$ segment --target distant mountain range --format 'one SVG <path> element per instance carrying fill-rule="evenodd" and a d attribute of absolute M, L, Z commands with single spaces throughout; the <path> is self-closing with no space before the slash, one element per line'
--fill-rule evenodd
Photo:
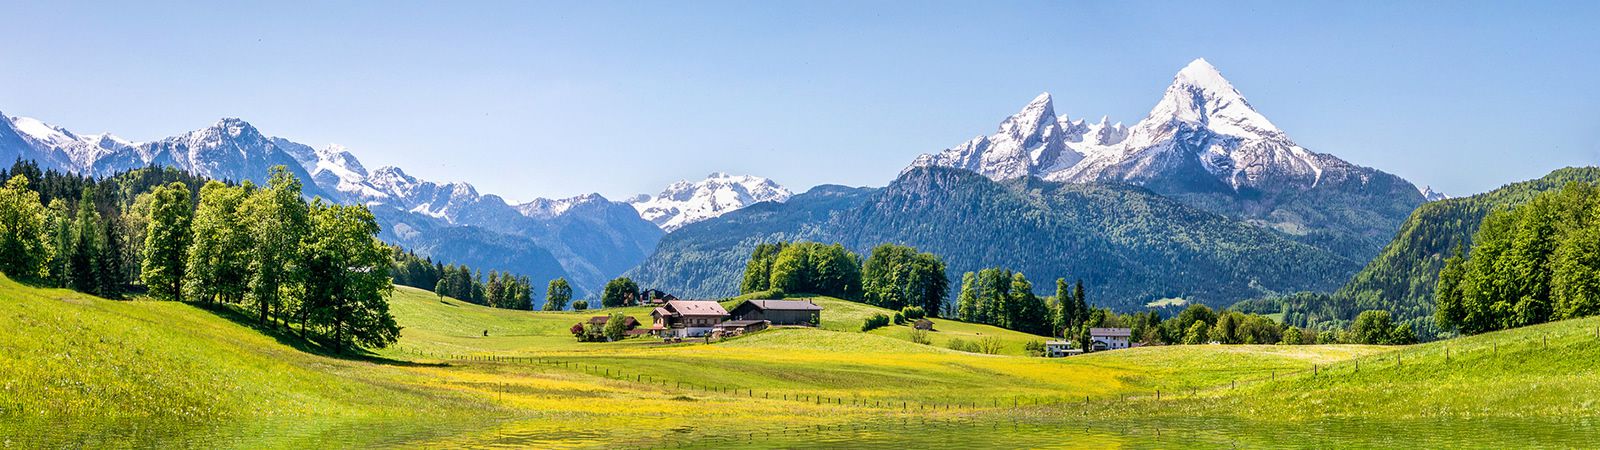
<path fill-rule="evenodd" d="M 697 182 L 679 181 L 670 185 L 657 196 L 640 195 L 629 201 L 642 217 L 669 232 L 688 224 L 719 216 L 755 203 L 770 201 L 781 202 L 788 200 L 792 195 L 789 190 L 765 178 L 750 176 L 737 176 L 716 172 Z"/>
<path fill-rule="evenodd" d="M 353 153 L 338 145 L 316 148 L 284 138 L 267 136 L 242 119 L 223 119 L 210 127 L 153 142 L 136 143 L 110 134 L 81 135 L 36 119 L 0 115 L 0 159 L 32 159 L 49 168 L 99 176 L 150 166 L 168 166 L 216 179 L 264 182 L 272 166 L 283 165 L 306 183 L 306 193 L 343 203 L 369 205 L 382 224 L 381 238 L 446 262 L 467 264 L 476 268 L 510 271 L 540 280 L 567 277 L 581 296 L 596 292 L 607 280 L 639 264 L 667 230 L 732 211 L 758 201 L 783 201 L 791 195 L 786 189 L 764 178 L 716 173 L 705 181 L 674 183 L 658 197 L 642 196 L 631 203 L 615 202 L 595 193 L 562 199 L 538 199 L 516 206 L 495 195 L 481 194 L 468 183 L 439 183 L 415 178 L 396 166 L 368 170 Z"/>
<path fill-rule="evenodd" d="M 394 166 L 368 170 L 351 151 L 338 146 L 314 147 L 261 133 L 244 121 L 227 118 L 208 128 L 152 142 L 136 143 L 109 134 L 81 135 L 29 118 L 0 115 L 0 158 L 28 158 L 53 168 L 99 175 L 151 165 L 171 166 L 214 178 L 261 181 L 273 165 L 283 164 L 310 183 L 308 191 L 337 201 L 370 205 L 383 224 L 383 238 L 442 260 L 530 275 L 534 280 L 566 276 L 581 294 L 595 292 L 608 278 L 627 272 L 643 284 L 688 296 L 730 295 L 750 249 L 757 243 L 801 239 L 840 242 L 862 252 L 883 241 L 908 244 L 945 256 L 956 281 L 962 272 L 999 264 L 1021 270 L 1042 283 L 1055 277 L 1084 278 L 1102 305 L 1132 308 L 1150 300 L 1177 297 L 1216 304 L 1282 292 L 1333 289 L 1379 253 L 1418 204 L 1449 198 L 1393 175 L 1301 147 L 1251 105 L 1218 70 L 1202 59 L 1181 69 L 1147 116 L 1132 125 L 1059 116 L 1052 96 L 1043 93 L 1001 123 L 997 131 L 915 159 L 890 186 L 875 189 L 819 186 L 799 196 L 766 178 L 713 173 L 704 180 L 675 182 L 657 195 L 641 195 L 619 203 L 595 194 L 514 204 L 465 184 L 421 180 Z"/>

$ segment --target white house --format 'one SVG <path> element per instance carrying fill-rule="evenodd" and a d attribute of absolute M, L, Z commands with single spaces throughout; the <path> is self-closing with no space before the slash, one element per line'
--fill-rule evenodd
<path fill-rule="evenodd" d="M 1059 340 L 1052 340 L 1045 343 L 1045 357 L 1064 357 L 1082 354 L 1084 350 L 1072 348 L 1071 341 Z"/>
<path fill-rule="evenodd" d="M 1091 351 L 1098 351 L 1130 348 L 1131 328 L 1091 328 L 1090 333 Z"/>

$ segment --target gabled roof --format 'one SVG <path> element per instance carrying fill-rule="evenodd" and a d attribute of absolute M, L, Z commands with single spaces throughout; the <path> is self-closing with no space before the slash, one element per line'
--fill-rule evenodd
<path fill-rule="evenodd" d="M 1113 337 L 1131 337 L 1131 328 L 1090 328 L 1090 336 Z"/>
<path fill-rule="evenodd" d="M 750 305 L 755 308 L 763 310 L 814 311 L 820 311 L 824 308 L 809 301 L 783 300 L 749 300 L 744 303 Z"/>
<path fill-rule="evenodd" d="M 680 315 L 714 315 L 723 316 L 728 314 L 726 310 L 717 302 L 713 301 L 692 301 L 675 300 L 667 302 L 665 308 Z"/>

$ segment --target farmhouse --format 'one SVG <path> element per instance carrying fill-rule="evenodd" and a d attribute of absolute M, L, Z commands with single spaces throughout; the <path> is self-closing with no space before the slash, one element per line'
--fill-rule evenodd
<path fill-rule="evenodd" d="M 1072 348 L 1071 341 L 1059 340 L 1052 340 L 1045 343 L 1045 357 L 1062 357 L 1078 355 L 1083 353 L 1084 350 Z"/>
<path fill-rule="evenodd" d="M 728 312 L 716 301 L 696 301 L 672 300 L 653 310 L 652 315 L 655 325 L 651 328 L 658 328 L 661 337 L 701 337 L 713 331 L 713 327 L 728 317 Z"/>
<path fill-rule="evenodd" d="M 1120 349 L 1125 349 L 1130 347 L 1131 328 L 1090 328 L 1090 346 L 1086 350 L 1097 351 Z"/>
<path fill-rule="evenodd" d="M 783 325 L 816 326 L 820 323 L 820 314 L 823 308 L 810 301 L 778 300 L 748 300 L 735 307 L 730 313 L 733 320 L 763 320 L 768 321 L 773 325 Z"/>

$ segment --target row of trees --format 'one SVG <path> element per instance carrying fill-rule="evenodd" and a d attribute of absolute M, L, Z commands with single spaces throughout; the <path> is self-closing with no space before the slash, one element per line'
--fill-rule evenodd
<path fill-rule="evenodd" d="M 943 311 L 948 297 L 949 285 L 945 263 L 936 255 L 907 246 L 885 244 L 875 247 L 865 261 L 839 244 L 826 245 L 814 242 L 758 244 L 746 265 L 740 288 L 741 294 L 760 293 L 780 297 L 794 292 L 823 295 L 858 301 L 893 310 L 909 307 L 918 307 L 936 317 Z M 628 283 L 617 287 L 619 293 L 637 293 L 637 285 L 623 277 L 612 283 Z M 612 297 L 613 286 L 608 284 L 606 298 Z"/>
<path fill-rule="evenodd" d="M 1054 318 L 1059 315 L 1052 313 L 1051 306 L 1033 292 L 1033 285 L 1022 273 L 996 267 L 964 274 L 962 286 L 957 301 L 957 317 L 962 321 L 994 325 L 1004 328 L 1040 335 L 1056 335 Z"/>
<path fill-rule="evenodd" d="M 1435 318 L 1441 327 L 1472 334 L 1600 313 L 1600 190 L 1594 183 L 1572 182 L 1558 190 L 1542 193 L 1522 206 L 1490 213 L 1473 237 L 1469 257 L 1458 246 L 1439 274 Z"/>
<path fill-rule="evenodd" d="M 151 175 L 165 173 L 151 168 L 100 180 L 37 170 L 35 166 L 19 163 L 0 192 L 0 270 L 14 277 L 115 297 L 130 285 L 131 270 L 153 298 L 238 306 L 254 313 L 262 324 L 297 325 L 302 335 L 314 334 L 328 341 L 340 352 L 350 346 L 385 346 L 398 338 L 399 328 L 388 311 L 387 299 L 391 286 L 389 249 L 376 240 L 377 223 L 366 207 L 328 204 L 319 199 L 308 203 L 302 196 L 301 183 L 280 166 L 274 169 L 267 187 L 258 188 L 247 182 L 236 186 L 207 180 L 197 193 L 181 180 L 159 185 L 150 181 L 183 177 Z M 28 173 L 46 180 L 38 190 L 30 187 Z M 69 216 L 64 206 L 69 198 L 76 200 L 77 209 Z M 149 185 L 148 191 L 128 189 Z"/>
<path fill-rule="evenodd" d="M 532 310 L 532 281 L 527 277 L 491 270 L 485 278 L 481 270 L 475 270 L 465 265 L 449 265 L 437 263 L 426 257 L 420 257 L 397 246 L 390 246 L 393 263 L 392 274 L 395 284 L 431 290 L 442 296 L 447 296 L 477 304 L 506 309 Z"/>
<path fill-rule="evenodd" d="M 70 288 L 108 298 L 119 298 L 139 283 L 150 197 L 144 194 L 152 188 L 176 181 L 199 187 L 198 178 L 175 170 L 143 169 L 98 179 L 54 171 L 43 171 L 33 162 L 19 161 L 8 168 L 0 169 L 0 185 L 5 185 L 4 197 L 0 197 L 3 233 L 0 238 L 0 271 L 31 282 Z"/>

